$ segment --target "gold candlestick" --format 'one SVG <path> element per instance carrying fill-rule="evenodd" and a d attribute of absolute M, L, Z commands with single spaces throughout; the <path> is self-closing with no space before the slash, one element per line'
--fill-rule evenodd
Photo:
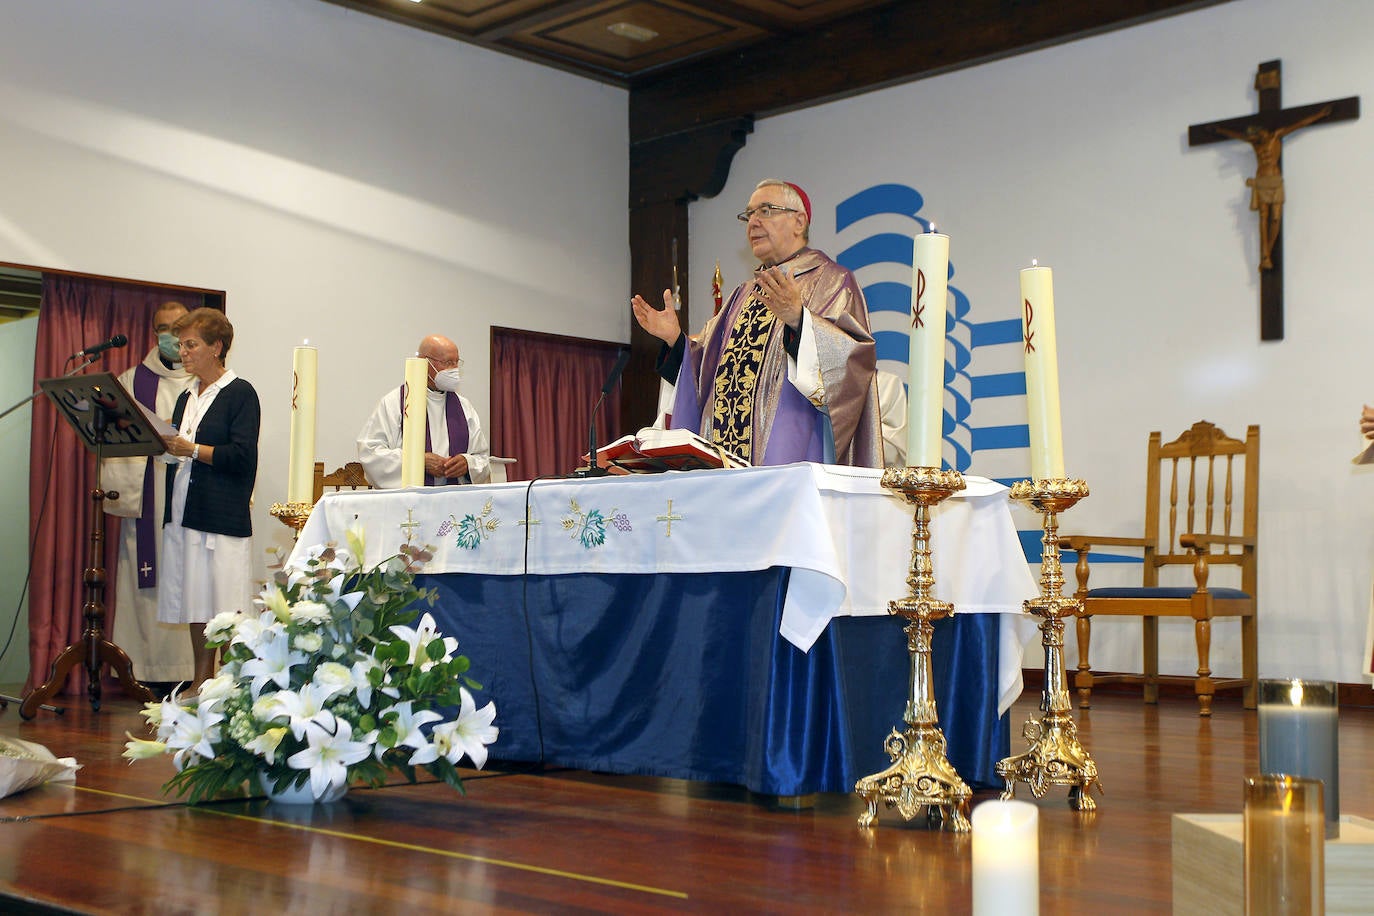
<path fill-rule="evenodd" d="M 311 503 L 303 502 L 289 502 L 284 504 L 275 502 L 270 508 L 269 513 L 294 530 L 297 537 L 310 515 L 313 507 Z"/>
<path fill-rule="evenodd" d="M 888 612 L 909 619 L 904 629 L 911 660 L 909 695 L 903 718 L 905 727 L 900 733 L 895 727 L 885 741 L 885 748 L 893 764 L 884 770 L 857 780 L 854 791 L 868 803 L 858 822 L 861 828 L 875 824 L 879 800 L 889 808 L 896 807 L 907 821 L 926 808 L 927 819 L 943 818 L 944 825 L 957 833 L 970 831 L 969 809 L 972 793 L 946 758 L 946 740 L 939 726 L 932 684 L 931 649 L 934 621 L 954 614 L 953 604 L 932 599 L 934 579 L 930 543 L 930 508 L 965 486 L 961 473 L 929 467 L 887 468 L 881 479 L 882 486 L 898 491 L 915 506 L 910 572 L 906 581 L 912 592 L 909 597 L 889 602 Z"/>
<path fill-rule="evenodd" d="M 1085 481 L 1057 478 L 1019 481 L 1012 487 L 1011 498 L 1027 503 L 1044 517 L 1043 526 L 1040 597 L 1023 602 L 1026 612 L 1041 619 L 1040 628 L 1045 656 L 1044 685 L 1040 707 L 1044 715 L 1027 720 L 1022 733 L 1031 746 L 1025 753 L 998 761 L 996 772 L 1007 782 L 1001 798 L 1013 799 L 1016 781 L 1027 783 L 1036 799 L 1044 796 L 1048 785 L 1069 785 L 1069 805 L 1080 811 L 1094 811 L 1097 805 L 1089 793 L 1094 784 L 1101 791 L 1095 762 L 1078 741 L 1076 724 L 1073 719 L 1063 659 L 1064 618 L 1073 617 L 1081 604 L 1073 598 L 1062 597 L 1063 578 L 1057 535 L 1057 514 L 1073 506 L 1089 493 Z"/>

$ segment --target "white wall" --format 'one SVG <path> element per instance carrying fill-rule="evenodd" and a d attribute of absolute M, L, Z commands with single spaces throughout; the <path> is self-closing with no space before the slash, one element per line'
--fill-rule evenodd
<path fill-rule="evenodd" d="M 355 435 L 378 398 L 401 379 L 402 361 L 426 333 L 444 333 L 458 340 L 466 361 L 464 391 L 487 417 L 491 324 L 609 340 L 627 339 L 627 137 L 626 92 L 314 0 L 132 0 L 120 3 L 54 0 L 8 6 L 0 41 L 0 260 L 225 291 L 237 338 L 228 364 L 256 386 L 264 406 L 254 520 L 258 546 L 286 543 L 286 529 L 266 512 L 286 491 L 291 348 L 307 338 L 320 348 L 319 457 L 333 467 L 353 458 Z M 22 531 L 24 515 L 5 513 L 4 529 Z"/>
<path fill-rule="evenodd" d="M 968 294 L 980 321 L 1018 317 L 1017 270 L 1035 257 L 1054 268 L 1065 446 L 1069 474 L 1087 479 L 1093 494 L 1061 519 L 1061 531 L 1140 535 L 1145 439 L 1156 428 L 1171 437 L 1203 417 L 1240 437 L 1250 422 L 1261 425 L 1261 675 L 1360 679 L 1372 571 L 1374 478 L 1352 467 L 1361 401 L 1374 401 L 1368 346 L 1374 327 L 1368 302 L 1366 250 L 1374 240 L 1374 186 L 1368 177 L 1374 118 L 1309 128 L 1284 142 L 1286 340 L 1259 341 L 1257 231 L 1243 181 L 1255 171 L 1252 150 L 1241 142 L 1188 148 L 1187 125 L 1250 113 L 1258 104 L 1250 83 L 1259 62 L 1281 57 L 1286 107 L 1357 95 L 1374 102 L 1373 5 L 1359 0 L 1239 0 L 1205 10 L 759 122 L 721 195 L 691 207 L 693 289 L 709 289 L 714 259 L 720 256 L 729 287 L 751 268 L 742 232 L 734 219 L 758 179 L 776 175 L 802 183 L 817 206 L 813 244 L 836 254 L 835 203 L 856 191 L 885 181 L 913 185 L 926 197 L 922 212 L 951 235 L 956 283 Z M 1105 620 L 1094 627 L 1093 664 L 1102 669 L 1139 670 L 1138 623 Z M 1186 620 L 1165 628 L 1165 670 L 1190 675 L 1196 667 L 1192 627 Z M 1212 669 L 1219 674 L 1239 674 L 1238 625 L 1215 626 Z M 984 460 L 975 452 L 970 473 L 1003 477 Z M 1114 585 L 1110 568 L 1093 582 Z"/>

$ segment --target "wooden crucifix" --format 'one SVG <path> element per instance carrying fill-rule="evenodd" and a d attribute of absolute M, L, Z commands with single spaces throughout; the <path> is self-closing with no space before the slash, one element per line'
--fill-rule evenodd
<path fill-rule="evenodd" d="M 1189 146 L 1195 146 L 1229 140 L 1239 140 L 1250 143 L 1256 155 L 1256 174 L 1245 182 L 1251 189 L 1251 209 L 1257 211 L 1260 241 L 1261 317 L 1261 340 L 1282 340 L 1284 335 L 1281 226 L 1284 197 L 1281 154 L 1283 137 L 1311 124 L 1358 119 L 1360 98 L 1354 97 L 1284 109 L 1281 101 L 1280 60 L 1273 60 L 1259 65 L 1254 84 L 1259 96 L 1259 111 L 1250 115 L 1189 126 Z"/>

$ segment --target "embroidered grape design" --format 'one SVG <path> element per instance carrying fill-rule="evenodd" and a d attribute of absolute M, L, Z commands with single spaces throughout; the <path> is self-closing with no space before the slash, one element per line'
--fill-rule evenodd
<path fill-rule="evenodd" d="M 626 532 L 632 531 L 632 526 L 627 515 L 622 512 L 617 514 L 612 517 L 612 523 L 619 531 Z"/>

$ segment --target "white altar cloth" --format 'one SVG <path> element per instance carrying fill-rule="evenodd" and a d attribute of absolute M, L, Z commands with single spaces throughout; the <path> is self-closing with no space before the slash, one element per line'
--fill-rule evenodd
<path fill-rule="evenodd" d="M 327 493 L 316 506 L 299 537 L 293 557 L 326 542 L 342 542 L 349 525 L 361 525 L 366 545 L 365 564 L 379 564 L 406 542 L 431 547 L 434 555 L 424 572 L 498 575 L 592 573 L 710 573 L 791 567 L 779 634 L 807 652 L 834 616 L 886 615 L 888 601 L 908 595 L 913 507 L 880 485 L 881 470 L 799 463 L 786 466 L 464 486 Z M 1000 613 L 999 714 L 1021 694 L 1022 650 L 1034 632 L 1034 620 L 1023 613 L 1021 602 L 1039 593 L 1010 518 L 1007 488 L 985 478 L 965 477 L 966 489 L 931 510 L 935 597 L 955 604 L 955 613 Z"/>

